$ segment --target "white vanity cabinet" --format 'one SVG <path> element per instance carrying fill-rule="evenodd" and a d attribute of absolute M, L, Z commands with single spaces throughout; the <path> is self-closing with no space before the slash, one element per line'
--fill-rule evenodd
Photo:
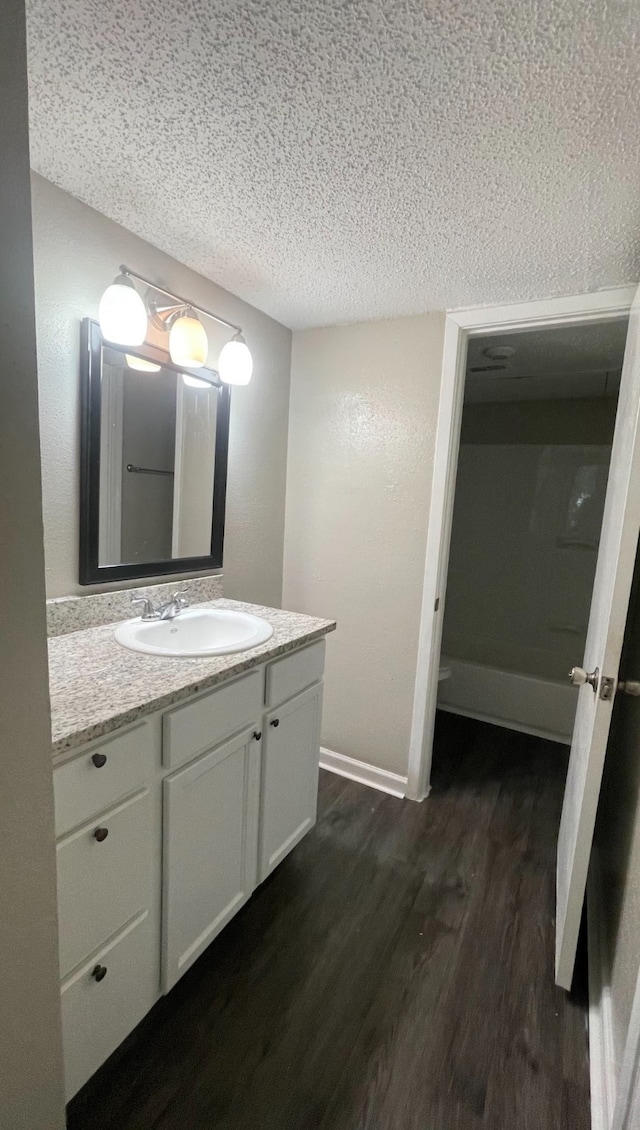
<path fill-rule="evenodd" d="M 98 948 L 117 929 L 129 922 L 149 903 L 152 862 L 150 857 L 152 830 L 149 789 L 145 788 L 58 841 L 57 853 L 60 974 L 64 978 L 90 953 Z"/>
<path fill-rule="evenodd" d="M 97 743 L 54 768 L 58 874 L 58 902 L 61 997 L 67 1098 L 71 1097 L 145 1015 L 159 997 L 159 956 L 158 949 L 160 824 L 154 784 L 155 765 L 154 748 L 159 728 L 148 719 Z"/>
<path fill-rule="evenodd" d="M 61 998 L 66 1098 L 70 1099 L 111 1054 L 144 1017 L 160 996 L 158 985 L 157 935 L 150 912 L 146 909 L 93 954 L 62 985 Z"/>
<path fill-rule="evenodd" d="M 256 886 L 258 825 L 260 808 L 260 749 L 259 730 L 249 729 L 163 781 L 164 838 L 163 901 L 163 989 L 168 991 L 246 901 Z"/>
<path fill-rule="evenodd" d="M 247 900 L 258 885 L 315 823 L 324 647 L 320 639 L 189 698 L 60 759 L 53 772 L 56 812 L 61 983 L 67 1098 L 71 1098 L 158 1000 L 184 973 Z"/>
<path fill-rule="evenodd" d="M 322 685 L 316 685 L 266 715 L 263 742 L 263 755 L 262 818 L 260 824 L 260 880 L 264 880 L 314 824 L 316 818 L 319 760 L 319 736 L 322 696 Z"/>

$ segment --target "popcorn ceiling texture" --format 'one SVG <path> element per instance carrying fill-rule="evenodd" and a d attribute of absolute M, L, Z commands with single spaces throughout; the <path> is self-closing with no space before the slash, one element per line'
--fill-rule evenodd
<path fill-rule="evenodd" d="M 629 0 L 529 0 L 527 4 L 504 0 L 281 0 L 273 4 L 258 0 L 154 0 L 29 0 L 28 7 L 32 162 L 38 172 L 132 231 L 293 328 L 496 301 L 523 300 L 631 281 L 640 274 L 640 149 L 636 137 L 640 110 L 640 5 Z"/>

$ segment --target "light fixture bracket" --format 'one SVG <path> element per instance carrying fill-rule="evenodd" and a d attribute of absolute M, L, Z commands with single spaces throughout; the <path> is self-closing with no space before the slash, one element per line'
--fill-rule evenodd
<path fill-rule="evenodd" d="M 241 327 L 190 300 L 185 299 L 171 291 L 134 271 L 124 264 L 120 264 L 120 273 L 145 285 L 149 288 L 147 295 L 147 305 L 150 309 L 150 300 L 149 291 L 164 295 L 173 300 L 175 310 L 182 310 L 189 308 L 223 325 L 237 333 L 242 333 Z M 153 299 L 155 310 L 158 316 L 163 309 Z M 161 328 L 166 329 L 166 323 L 163 323 Z"/>
<path fill-rule="evenodd" d="M 183 314 L 188 308 L 188 304 L 175 304 L 164 306 L 158 304 L 150 289 L 145 294 L 145 301 L 149 314 L 149 321 L 154 328 L 162 332 L 167 332 L 171 327 L 175 320 Z"/>

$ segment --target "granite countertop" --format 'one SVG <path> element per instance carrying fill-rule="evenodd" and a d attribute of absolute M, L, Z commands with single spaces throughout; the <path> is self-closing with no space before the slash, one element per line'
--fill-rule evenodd
<path fill-rule="evenodd" d="M 53 755 L 58 755 L 114 731 L 138 718 L 181 701 L 195 692 L 212 687 L 259 664 L 321 637 L 335 629 L 335 621 L 314 618 L 301 614 L 219 598 L 193 607 L 233 609 L 248 612 L 266 619 L 273 627 L 274 633 L 266 643 L 247 651 L 220 656 L 197 658 L 157 657 L 128 650 L 117 643 L 114 637 L 116 624 L 112 623 L 49 639 L 49 660 Z"/>

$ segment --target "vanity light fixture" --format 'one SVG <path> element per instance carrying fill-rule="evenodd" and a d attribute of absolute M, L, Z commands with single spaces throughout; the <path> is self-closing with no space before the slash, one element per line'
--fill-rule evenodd
<path fill-rule="evenodd" d="M 101 332 L 108 341 L 121 345 L 138 346 L 144 342 L 147 326 L 147 314 L 144 303 L 137 291 L 131 278 L 121 269 L 121 273 L 105 291 L 100 301 L 98 315 Z"/>
<path fill-rule="evenodd" d="M 253 369 L 253 362 L 251 353 L 242 334 L 239 330 L 231 340 L 224 345 L 219 355 L 218 368 L 220 379 L 224 382 L 230 384 L 244 385 L 248 384 L 251 378 Z"/>
<path fill-rule="evenodd" d="M 174 364 L 191 368 L 198 368 L 203 366 L 207 360 L 208 348 L 208 339 L 204 327 L 192 308 L 188 307 L 185 311 L 173 317 L 169 334 L 169 353 Z"/>
<path fill-rule="evenodd" d="M 208 317 L 234 331 L 233 336 L 221 349 L 218 363 L 220 380 L 228 384 L 247 385 L 251 379 L 253 368 L 252 356 L 239 326 L 169 291 L 121 264 L 119 276 L 103 295 L 99 309 L 99 322 L 103 337 L 114 344 L 134 346 L 144 343 L 148 320 L 155 329 L 169 334 L 169 352 L 172 362 L 179 367 L 195 369 L 206 365 L 208 350 L 207 334 L 198 314 Z M 157 371 L 149 362 L 127 355 L 127 362 L 131 368 L 147 371 Z M 184 384 L 194 387 L 211 387 L 211 383 L 183 373 Z M 133 279 L 148 287 L 144 302 L 135 287 Z M 157 300 L 158 293 L 172 300 L 171 305 L 160 305 Z"/>

